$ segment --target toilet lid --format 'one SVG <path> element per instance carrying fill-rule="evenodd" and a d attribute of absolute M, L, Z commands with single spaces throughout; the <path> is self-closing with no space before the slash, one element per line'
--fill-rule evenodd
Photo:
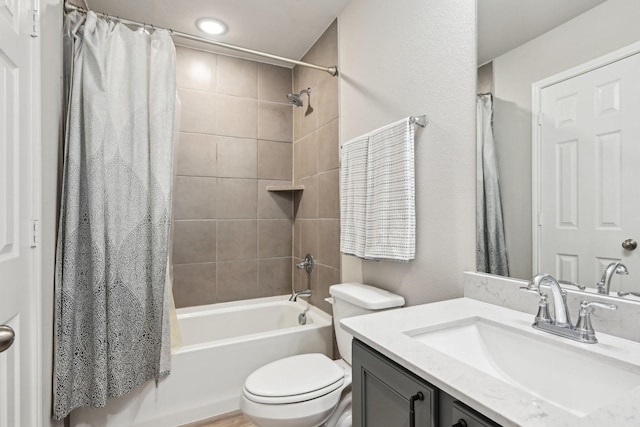
<path fill-rule="evenodd" d="M 244 388 L 245 396 L 251 400 L 260 403 L 271 403 L 275 404 L 299 402 L 312 399 L 329 393 L 339 388 L 344 382 L 344 371 L 334 362 L 323 354 L 315 353 L 293 356 L 275 361 L 256 370 L 246 379 Z"/>

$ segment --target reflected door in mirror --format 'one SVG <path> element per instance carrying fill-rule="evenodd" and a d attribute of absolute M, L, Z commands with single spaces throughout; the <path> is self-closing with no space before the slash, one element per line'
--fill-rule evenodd
<path fill-rule="evenodd" d="M 560 279 L 592 286 L 597 282 L 606 266 L 611 262 L 620 260 L 627 265 L 630 275 L 624 278 L 617 276 L 612 283 L 611 290 L 640 290 L 640 252 L 623 249 L 622 242 L 629 238 L 640 239 L 640 183 L 636 179 L 640 165 L 640 53 L 544 88 L 541 92 L 539 188 L 540 194 L 539 234 L 540 238 L 538 270 L 553 274 Z"/>

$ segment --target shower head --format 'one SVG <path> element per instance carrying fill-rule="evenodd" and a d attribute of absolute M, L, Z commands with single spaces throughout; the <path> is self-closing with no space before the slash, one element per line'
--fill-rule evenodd
<path fill-rule="evenodd" d="M 309 96 L 310 96 L 311 88 L 306 89 L 299 91 L 301 92 L 295 93 L 291 93 L 287 95 L 287 97 L 290 103 L 298 107 L 302 107 L 303 106 L 303 102 L 301 98 L 301 94 L 305 93 Z"/>
<path fill-rule="evenodd" d="M 295 94 L 291 93 L 287 95 L 287 97 L 290 103 L 298 107 L 302 107 L 303 106 L 303 102 L 301 99 L 300 94 Z"/>

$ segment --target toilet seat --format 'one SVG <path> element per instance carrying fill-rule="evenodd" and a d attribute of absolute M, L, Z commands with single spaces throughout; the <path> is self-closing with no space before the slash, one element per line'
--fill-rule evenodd
<path fill-rule="evenodd" d="M 294 356 L 278 360 L 262 367 L 252 373 L 245 382 L 243 393 L 246 398 L 256 403 L 271 404 L 289 404 L 307 401 L 326 395 L 342 387 L 345 381 L 345 371 L 339 367 L 336 363 L 323 354 L 314 353 Z"/>

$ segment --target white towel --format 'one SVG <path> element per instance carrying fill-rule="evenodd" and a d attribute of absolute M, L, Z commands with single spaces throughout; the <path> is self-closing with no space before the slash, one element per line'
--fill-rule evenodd
<path fill-rule="evenodd" d="M 365 257 L 369 258 L 408 261 L 415 258 L 415 180 L 414 127 L 407 118 L 377 130 L 369 134 L 369 147 L 367 159 L 367 173 L 366 234 Z"/>
<path fill-rule="evenodd" d="M 415 186 L 414 128 L 407 118 L 347 142 L 341 147 L 340 193 L 341 213 L 341 252 L 367 259 L 385 259 L 408 261 L 415 258 Z"/>
<path fill-rule="evenodd" d="M 350 140 L 342 145 L 340 156 L 341 161 L 340 178 L 340 201 L 341 223 L 340 248 L 342 253 L 365 258 L 366 228 L 367 171 L 368 137 L 367 135 Z"/>

